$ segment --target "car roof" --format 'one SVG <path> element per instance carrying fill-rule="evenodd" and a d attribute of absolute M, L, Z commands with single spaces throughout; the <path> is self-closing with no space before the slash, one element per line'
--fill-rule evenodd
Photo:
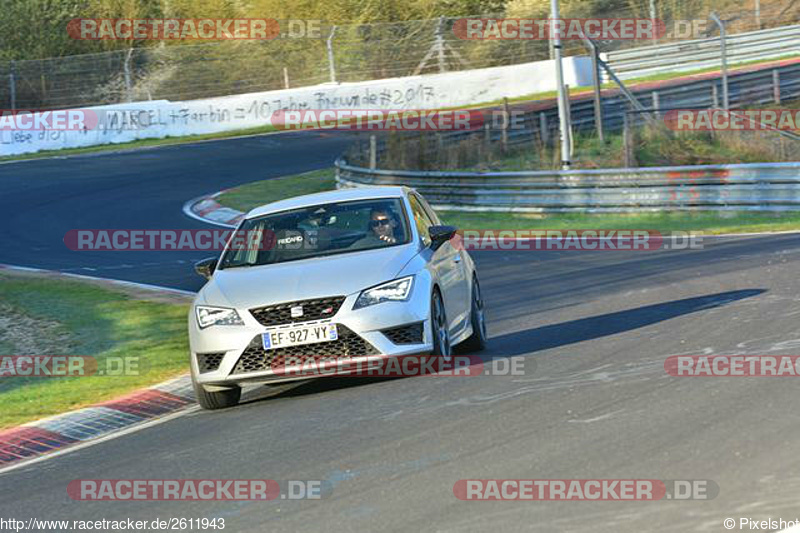
<path fill-rule="evenodd" d="M 290 198 L 267 204 L 254 208 L 246 214 L 246 219 L 254 218 L 267 214 L 282 211 L 329 203 L 346 201 L 404 197 L 411 189 L 403 186 L 382 186 L 378 187 L 351 188 L 327 191 Z"/>

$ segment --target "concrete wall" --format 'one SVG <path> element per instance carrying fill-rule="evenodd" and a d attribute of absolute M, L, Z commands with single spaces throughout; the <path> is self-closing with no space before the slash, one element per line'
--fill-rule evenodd
<path fill-rule="evenodd" d="M 128 142 L 137 139 L 170 137 L 231 131 L 267 125 L 273 113 L 280 110 L 325 109 L 432 109 L 476 104 L 556 89 L 554 61 L 542 61 L 508 66 L 353 83 L 329 84 L 283 90 L 188 101 L 148 101 L 87 108 L 97 113 L 99 120 L 97 127 L 82 131 L 29 131 L 0 129 L 0 155 L 12 155 L 40 151 Z M 591 61 L 586 57 L 569 57 L 564 60 L 565 83 L 573 87 L 591 85 Z"/>

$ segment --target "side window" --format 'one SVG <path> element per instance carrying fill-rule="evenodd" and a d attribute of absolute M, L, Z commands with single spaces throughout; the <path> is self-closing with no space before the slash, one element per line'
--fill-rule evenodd
<path fill-rule="evenodd" d="M 426 246 L 430 245 L 431 241 L 428 230 L 429 226 L 434 225 L 434 223 L 425 211 L 419 199 L 416 195 L 411 194 L 409 197 L 409 201 L 411 205 L 413 218 L 419 233 L 422 237 L 423 241 Z"/>
<path fill-rule="evenodd" d="M 418 199 L 428 217 L 433 223 L 433 225 L 441 225 L 442 223 L 438 215 L 433 209 L 430 205 L 423 197 L 419 196 Z"/>

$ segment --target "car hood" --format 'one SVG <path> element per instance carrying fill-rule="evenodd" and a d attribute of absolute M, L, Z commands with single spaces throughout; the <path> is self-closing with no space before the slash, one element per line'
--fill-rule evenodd
<path fill-rule="evenodd" d="M 395 278 L 402 268 L 419 252 L 414 244 L 393 247 L 254 267 L 224 269 L 217 271 L 202 290 L 202 299 L 206 304 L 240 308 L 248 308 L 285 302 L 332 296 L 348 295 Z"/>

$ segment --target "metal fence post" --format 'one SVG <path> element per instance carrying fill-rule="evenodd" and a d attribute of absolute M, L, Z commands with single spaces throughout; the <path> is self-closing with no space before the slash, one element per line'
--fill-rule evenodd
<path fill-rule="evenodd" d="M 440 17 L 438 21 L 435 38 L 436 42 L 437 56 L 439 72 L 442 73 L 447 71 L 445 57 L 443 29 L 444 17 Z"/>
<path fill-rule="evenodd" d="M 724 24 L 713 11 L 709 16 L 718 25 L 720 32 L 720 49 L 722 68 L 723 101 L 723 108 L 728 111 L 729 108 L 729 94 L 728 90 L 727 67 L 726 33 Z"/>
<path fill-rule="evenodd" d="M 755 0 L 755 16 L 757 29 L 761 29 L 760 5 L 760 0 Z"/>
<path fill-rule="evenodd" d="M 508 147 L 508 130 L 510 126 L 511 115 L 508 102 L 508 98 L 504 98 L 504 119 L 502 131 L 502 150 L 504 154 L 507 153 Z"/>
<path fill-rule="evenodd" d="M 332 83 L 336 83 L 336 73 L 335 68 L 333 47 L 332 43 L 337 27 L 334 25 L 331 30 L 331 32 L 327 40 L 327 48 L 329 67 L 330 76 L 330 80 Z"/>
<path fill-rule="evenodd" d="M 125 98 L 127 102 L 132 102 L 133 100 L 131 77 L 130 64 L 130 60 L 133 52 L 133 48 L 130 48 L 127 53 L 125 57 L 123 65 L 125 86 L 126 96 Z"/>
<path fill-rule="evenodd" d="M 656 25 L 655 23 L 656 15 L 655 0 L 650 0 L 649 5 L 650 11 L 650 15 L 651 23 L 653 28 L 652 43 L 653 45 L 657 44 L 657 38 L 655 29 Z"/>
<path fill-rule="evenodd" d="M 283 67 L 284 81 L 284 87 L 285 89 L 289 89 L 290 87 L 288 71 L 287 67 Z"/>
<path fill-rule="evenodd" d="M 571 112 L 570 89 L 568 84 L 564 84 L 565 101 L 565 105 L 567 122 L 568 128 L 567 128 L 569 160 L 571 161 L 573 157 L 574 153 L 574 140 L 572 123 L 571 116 Z"/>
<path fill-rule="evenodd" d="M 623 149 L 624 167 L 629 168 L 633 166 L 633 144 L 630 111 L 626 110 L 623 116 Z"/>
<path fill-rule="evenodd" d="M 549 141 L 549 133 L 546 113 L 542 112 L 539 115 L 540 139 L 543 146 L 547 145 Z"/>
<path fill-rule="evenodd" d="M 652 94 L 652 104 L 654 112 L 654 117 L 659 117 L 660 101 L 659 95 L 657 91 L 653 91 Z"/>
<path fill-rule="evenodd" d="M 10 63 L 9 81 L 10 97 L 10 110 L 16 110 L 16 63 L 13 59 Z"/>
<path fill-rule="evenodd" d="M 592 68 L 592 78 L 594 93 L 594 119 L 599 141 L 604 142 L 603 119 L 601 85 L 599 58 L 599 51 L 594 42 L 589 39 L 584 40 L 589 47 L 591 52 Z"/>
<path fill-rule="evenodd" d="M 780 72 L 776 69 L 772 71 L 773 89 L 773 93 L 774 101 L 777 105 L 781 103 L 780 77 Z"/>
<path fill-rule="evenodd" d="M 373 170 L 377 168 L 377 140 L 374 134 L 370 136 L 369 161 L 369 168 Z"/>
<path fill-rule="evenodd" d="M 558 91 L 559 128 L 561 145 L 561 168 L 568 171 L 571 163 L 569 157 L 571 151 L 569 142 L 570 127 L 567 109 L 566 110 L 568 96 L 564 91 L 564 80 L 562 58 L 563 54 L 561 36 L 562 31 L 558 29 L 556 23 L 560 18 L 558 0 L 550 0 L 551 10 L 550 29 L 555 55 L 555 65 L 556 83 Z"/>

